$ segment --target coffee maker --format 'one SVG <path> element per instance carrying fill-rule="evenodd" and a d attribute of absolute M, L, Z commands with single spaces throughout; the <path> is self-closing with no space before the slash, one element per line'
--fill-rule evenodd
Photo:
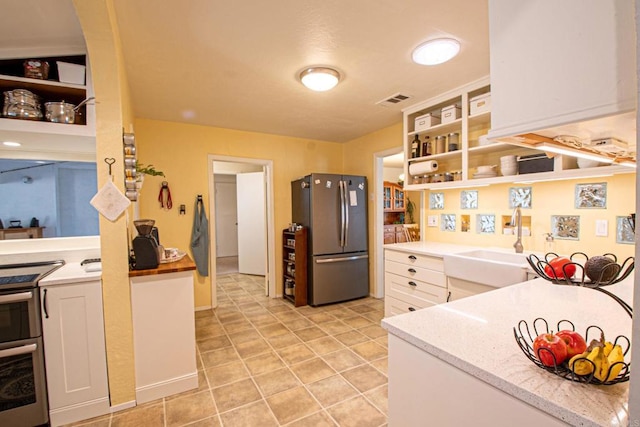
<path fill-rule="evenodd" d="M 132 263 L 133 269 L 138 270 L 150 269 L 157 268 L 159 264 L 159 258 L 158 243 L 152 232 L 155 220 L 144 219 L 146 220 L 137 220 L 133 221 L 136 228 L 139 234 L 133 240 L 133 249 L 134 259 Z"/>

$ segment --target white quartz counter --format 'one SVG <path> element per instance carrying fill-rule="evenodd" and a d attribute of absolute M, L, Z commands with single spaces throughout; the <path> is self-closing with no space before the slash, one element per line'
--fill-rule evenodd
<path fill-rule="evenodd" d="M 80 265 L 80 262 L 69 262 L 39 281 L 39 286 L 49 286 L 76 283 L 87 282 L 96 280 L 100 280 L 102 272 L 100 271 L 93 271 L 87 272 L 84 267 Z"/>
<path fill-rule="evenodd" d="M 410 253 L 417 253 L 432 256 L 442 256 L 448 253 L 458 253 L 477 249 L 480 247 L 455 244 L 434 242 L 417 241 L 412 242 L 383 245 L 384 249 L 387 249 Z M 506 250 L 503 248 L 499 248 L 495 250 Z"/>
<path fill-rule="evenodd" d="M 530 322 L 539 317 L 544 317 L 556 330 L 555 323 L 563 319 L 571 320 L 582 335 L 590 324 L 600 326 L 611 341 L 618 335 L 631 336 L 632 320 L 614 300 L 597 291 L 576 286 L 554 285 L 541 278 L 452 302 L 384 319 L 381 324 L 389 332 L 440 359 L 545 412 L 573 425 L 584 426 L 627 426 L 628 382 L 609 386 L 599 386 L 580 384 L 560 378 L 537 367 L 525 356 L 515 342 L 513 329 L 521 319 Z M 631 304 L 633 291 L 633 275 L 624 281 L 607 288 Z"/>

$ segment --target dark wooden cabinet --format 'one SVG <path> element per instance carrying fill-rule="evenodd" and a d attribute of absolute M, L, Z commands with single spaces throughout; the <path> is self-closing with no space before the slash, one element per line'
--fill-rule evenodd
<path fill-rule="evenodd" d="M 307 228 L 294 231 L 287 229 L 283 230 L 283 294 L 284 298 L 292 302 L 296 307 L 307 305 Z"/>

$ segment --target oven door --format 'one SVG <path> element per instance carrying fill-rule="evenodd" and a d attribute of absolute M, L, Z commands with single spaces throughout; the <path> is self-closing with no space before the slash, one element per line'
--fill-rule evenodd
<path fill-rule="evenodd" d="M 42 337 L 8 343 L 0 343 L 0 426 L 30 427 L 45 424 L 48 420 L 48 411 L 43 356 Z"/>
<path fill-rule="evenodd" d="M 0 291 L 0 343 L 11 342 L 41 336 L 40 308 L 38 287 L 7 291 L 6 290 Z"/>

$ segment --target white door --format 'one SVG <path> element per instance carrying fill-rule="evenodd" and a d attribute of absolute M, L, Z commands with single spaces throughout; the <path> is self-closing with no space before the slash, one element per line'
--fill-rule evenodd
<path fill-rule="evenodd" d="M 243 274 L 260 275 L 266 275 L 266 216 L 265 193 L 265 183 L 264 172 L 256 172 L 252 173 L 244 173 L 236 175 L 237 193 L 238 243 L 238 261 L 239 273 Z"/>
<path fill-rule="evenodd" d="M 215 202 L 216 210 L 215 214 L 216 240 L 216 257 L 225 257 L 238 256 L 238 237 L 236 184 L 231 182 L 215 182 Z"/>

